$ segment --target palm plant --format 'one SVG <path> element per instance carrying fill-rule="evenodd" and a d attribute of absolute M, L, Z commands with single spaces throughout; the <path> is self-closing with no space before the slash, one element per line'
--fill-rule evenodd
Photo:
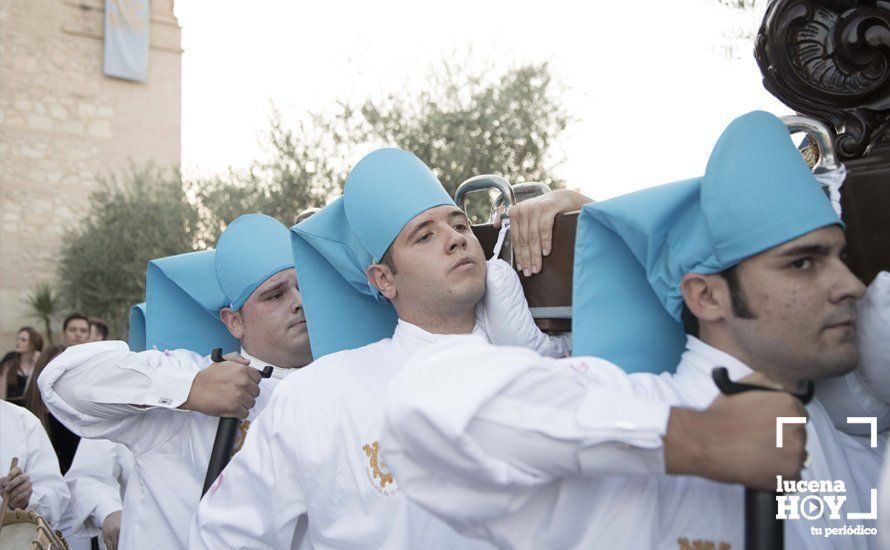
<path fill-rule="evenodd" d="M 51 325 L 53 317 L 58 313 L 61 306 L 61 297 L 48 283 L 42 282 L 36 285 L 34 289 L 29 294 L 25 300 L 30 310 L 29 312 L 31 316 L 42 321 L 44 326 L 45 336 L 49 346 L 53 344 L 53 335 Z"/>

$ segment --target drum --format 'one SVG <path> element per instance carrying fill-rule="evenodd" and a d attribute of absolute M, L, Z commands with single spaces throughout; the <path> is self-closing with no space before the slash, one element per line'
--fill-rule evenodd
<path fill-rule="evenodd" d="M 17 509 L 3 514 L 2 528 L 0 528 L 0 550 L 68 550 L 68 545 L 61 533 L 57 531 L 53 531 L 43 518 L 32 510 L 25 510 Z"/>

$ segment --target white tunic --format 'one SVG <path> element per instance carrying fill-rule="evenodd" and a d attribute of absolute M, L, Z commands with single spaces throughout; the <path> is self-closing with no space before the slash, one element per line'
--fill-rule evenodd
<path fill-rule="evenodd" d="M 18 467 L 29 476 L 32 486 L 32 492 L 27 508 L 34 510 L 55 528 L 58 524 L 69 501 L 69 492 L 61 475 L 58 460 L 46 432 L 38 419 L 28 410 L 0 399 L 0 477 L 7 476 L 13 456 L 18 458 Z"/>
<path fill-rule="evenodd" d="M 91 439 L 81 439 L 70 468 L 64 476 L 72 498 L 64 517 L 63 524 L 66 532 L 78 537 L 102 537 L 102 527 L 106 517 L 115 512 L 122 511 L 124 507 L 126 487 L 135 467 L 135 457 L 125 446 L 107 440 Z M 124 528 L 127 524 L 122 522 L 122 530 L 119 537 L 119 546 L 124 548 L 132 547 L 133 542 L 126 539 L 130 535 Z M 128 507 L 133 510 L 132 504 Z"/>
<path fill-rule="evenodd" d="M 220 476 L 221 482 L 205 495 L 198 510 L 190 539 L 190 549 L 284 549 L 288 548 L 341 549 L 399 548 L 418 549 L 491 548 L 485 543 L 468 541 L 420 508 L 409 505 L 382 460 L 380 446 L 384 395 L 389 382 L 413 354 L 440 338 L 401 320 L 392 339 L 385 339 L 368 346 L 325 356 L 281 383 L 266 410 L 252 428 L 251 438 Z"/>
<path fill-rule="evenodd" d="M 211 359 L 185 350 L 131 352 L 123 342 L 112 341 L 83 344 L 68 349 L 50 363 L 40 376 L 39 383 L 45 402 L 54 415 L 72 431 L 85 438 L 105 439 L 125 445 L 135 455 L 135 474 L 128 485 L 126 505 L 122 517 L 121 549 L 186 548 L 189 525 L 197 507 L 219 419 L 196 412 L 175 409 L 186 401 L 195 375 L 211 363 Z M 272 378 L 260 382 L 260 394 L 248 418 L 248 422 L 255 418 L 268 402 L 276 385 L 291 370 L 275 368 Z M 255 368 L 262 369 L 268 364 L 242 353 Z M 246 434 L 247 423 L 242 423 L 242 434 Z"/>
<path fill-rule="evenodd" d="M 380 454 L 387 444 L 381 437 L 386 393 L 391 380 L 398 374 L 411 356 L 439 341 L 451 341 L 452 336 L 434 335 L 401 320 L 393 337 L 367 346 L 326 356 L 283 383 L 255 427 L 245 447 L 224 472 L 224 481 L 215 493 L 206 495 L 197 513 L 190 540 L 192 548 L 287 548 L 310 547 L 316 549 L 459 549 L 491 546 L 462 538 L 437 519 L 404 498 L 398 482 L 394 480 Z M 668 407 L 656 405 L 638 415 L 654 437 L 643 436 L 655 447 L 660 447 L 660 435 L 666 426 Z M 605 439 L 633 442 L 639 431 L 604 429 L 602 434 Z M 476 336 L 483 341 L 488 331 L 477 316 Z M 662 463 L 660 449 L 653 452 L 653 464 Z M 633 409 L 635 399 L 625 401 Z M 619 404 L 619 416 L 625 408 Z"/>
<path fill-rule="evenodd" d="M 611 469 L 590 462 L 591 451 L 602 446 L 601 431 L 593 427 L 616 405 L 600 392 L 603 385 L 674 405 L 705 409 L 719 393 L 711 379 L 711 369 L 724 365 L 735 381 L 752 372 L 745 364 L 691 337 L 675 375 L 628 374 L 597 358 L 547 359 L 525 349 L 499 348 L 464 336 L 463 341 L 437 346 L 411 363 L 393 383 L 387 415 L 385 457 L 408 497 L 468 534 L 494 541 L 501 548 L 585 549 L 590 548 L 743 548 L 743 488 L 692 477 L 668 476 L 602 476 Z M 804 473 L 804 479 L 844 481 L 847 499 L 841 513 L 871 511 L 870 489 L 876 486 L 881 452 L 837 430 L 819 402 L 808 405 L 807 448 L 813 462 Z M 786 548 L 876 548 L 875 536 L 835 536 L 828 538 L 811 535 L 810 527 L 874 526 L 874 521 L 850 520 L 827 521 L 827 514 L 821 520 L 786 520 Z M 627 465 L 616 461 L 611 470 L 625 469 Z M 493 376 L 491 366 L 496 360 L 500 368 Z"/>

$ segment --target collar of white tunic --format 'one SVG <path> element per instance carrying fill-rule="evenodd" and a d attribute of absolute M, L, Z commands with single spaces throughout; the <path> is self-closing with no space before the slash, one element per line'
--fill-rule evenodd
<path fill-rule="evenodd" d="M 273 367 L 273 372 L 270 378 L 281 380 L 298 369 L 278 367 L 255 357 L 247 353 L 242 346 L 240 353 L 242 356 L 250 361 L 250 366 L 261 371 L 267 366 Z"/>
<path fill-rule="evenodd" d="M 399 351 L 410 357 L 420 350 L 432 344 L 458 336 L 467 336 L 450 334 L 446 335 L 432 333 L 418 326 L 400 319 L 399 318 L 392 340 L 392 345 Z M 486 334 L 482 327 L 477 323 L 471 332 L 472 335 L 479 336 L 487 340 Z"/>
<path fill-rule="evenodd" d="M 755 372 L 744 363 L 736 358 L 714 347 L 691 335 L 687 335 L 686 350 L 683 354 L 676 373 L 678 380 L 694 379 L 694 384 L 683 384 L 687 391 L 694 388 L 695 392 L 694 401 L 701 406 L 706 406 L 718 396 L 719 391 L 711 378 L 712 370 L 717 367 L 725 367 L 728 371 L 731 380 L 737 381 Z"/>

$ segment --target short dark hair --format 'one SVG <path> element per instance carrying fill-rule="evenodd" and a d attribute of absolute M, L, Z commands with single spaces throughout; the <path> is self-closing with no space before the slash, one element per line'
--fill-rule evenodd
<path fill-rule="evenodd" d="M 68 324 L 72 321 L 77 320 L 84 320 L 89 326 L 90 320 L 85 316 L 77 312 L 76 312 L 69 315 L 64 319 L 63 324 L 63 333 L 67 328 Z"/>
<path fill-rule="evenodd" d="M 394 261 L 393 254 L 393 246 L 391 245 L 384 254 L 379 263 L 387 266 L 391 271 L 394 274 L 398 273 L 397 268 Z"/>
<path fill-rule="evenodd" d="M 741 287 L 736 263 L 736 265 L 718 273 L 727 283 L 730 293 L 733 314 L 737 317 L 745 319 L 752 319 L 756 318 L 747 303 L 746 297 Z M 684 302 L 682 307 L 681 318 L 685 332 L 690 335 L 698 337 L 700 329 L 698 318 L 690 311 Z"/>
<path fill-rule="evenodd" d="M 101 334 L 103 340 L 107 339 L 109 331 L 109 328 L 106 322 L 102 319 L 97 317 L 92 317 L 89 321 L 91 327 L 95 327 L 98 333 Z"/>

